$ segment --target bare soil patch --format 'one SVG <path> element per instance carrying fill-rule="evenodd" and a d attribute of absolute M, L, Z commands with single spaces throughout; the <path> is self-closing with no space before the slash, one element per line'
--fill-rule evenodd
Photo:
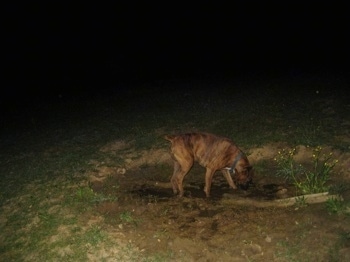
<path fill-rule="evenodd" d="M 273 175 L 273 158 L 284 145 L 280 144 L 273 144 L 249 150 L 249 160 L 256 166 L 255 183 L 247 192 L 230 189 L 220 172 L 214 175 L 211 199 L 206 199 L 203 191 L 204 181 L 204 168 L 195 165 L 185 179 L 185 198 L 178 198 L 173 196 L 169 180 L 172 174 L 172 162 L 166 149 L 158 149 L 136 153 L 131 149 L 125 154 L 125 167 L 125 173 L 118 172 L 118 168 L 113 169 L 101 168 L 92 176 L 101 179 L 91 179 L 93 191 L 118 196 L 118 202 L 103 202 L 96 205 L 96 211 L 112 229 L 123 235 L 124 239 L 138 247 L 139 251 L 149 255 L 161 254 L 169 260 L 180 261 L 289 261 L 302 259 L 308 261 L 327 261 L 338 259 L 343 262 L 350 257 L 350 242 L 348 238 L 340 245 L 340 235 L 350 233 L 350 224 L 347 216 L 332 215 L 327 212 L 324 203 L 309 205 L 305 207 L 292 206 L 280 207 L 273 205 L 258 205 L 254 204 L 295 196 L 294 188 Z M 335 170 L 336 176 L 332 182 L 348 181 L 350 156 L 337 151 L 332 151 L 339 160 L 339 164 Z M 296 157 L 298 161 L 309 162 L 311 148 L 299 147 Z M 110 149 L 126 151 L 126 145 L 116 143 Z M 124 219 L 121 214 L 128 215 Z"/>

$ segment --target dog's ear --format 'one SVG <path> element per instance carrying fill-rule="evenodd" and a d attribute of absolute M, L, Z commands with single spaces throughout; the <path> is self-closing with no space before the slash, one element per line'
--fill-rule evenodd
<path fill-rule="evenodd" d="M 245 166 L 244 169 L 244 171 L 248 171 L 248 172 L 252 171 L 253 167 L 249 165 L 250 166 Z"/>
<path fill-rule="evenodd" d="M 164 138 L 165 139 L 171 142 L 172 142 L 175 136 L 173 135 L 165 135 Z"/>
<path fill-rule="evenodd" d="M 250 177 L 253 177 L 254 173 L 253 166 L 246 166 L 245 169 L 248 173 Z"/>

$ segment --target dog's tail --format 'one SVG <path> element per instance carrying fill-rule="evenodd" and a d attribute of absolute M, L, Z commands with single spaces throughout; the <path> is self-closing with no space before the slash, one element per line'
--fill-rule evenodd
<path fill-rule="evenodd" d="M 172 142 L 175 137 L 175 135 L 165 135 L 164 138 L 165 139 L 171 142 Z"/>

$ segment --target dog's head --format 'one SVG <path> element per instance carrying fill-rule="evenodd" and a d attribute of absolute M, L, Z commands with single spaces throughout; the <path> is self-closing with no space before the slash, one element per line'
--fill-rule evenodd
<path fill-rule="evenodd" d="M 240 189 L 244 190 L 248 190 L 248 189 L 251 183 L 252 185 L 253 173 L 254 173 L 253 170 L 252 166 L 245 166 L 239 173 L 236 169 L 235 172 L 235 177 L 234 179 L 235 183 Z"/>

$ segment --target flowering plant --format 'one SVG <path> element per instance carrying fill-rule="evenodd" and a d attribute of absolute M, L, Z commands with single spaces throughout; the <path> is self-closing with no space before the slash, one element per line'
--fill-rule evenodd
<path fill-rule="evenodd" d="M 284 149 L 278 153 L 274 160 L 276 161 L 277 165 L 277 175 L 282 176 L 287 180 L 292 182 L 296 189 L 304 194 L 308 194 L 317 193 L 328 191 L 329 187 L 326 184 L 330 177 L 332 171 L 338 160 L 332 160 L 332 153 L 326 154 L 322 153 L 322 147 L 319 146 L 313 149 L 312 160 L 313 163 L 312 168 L 308 169 L 304 166 L 295 162 L 294 157 L 296 153 L 296 147 L 288 151 Z"/>

